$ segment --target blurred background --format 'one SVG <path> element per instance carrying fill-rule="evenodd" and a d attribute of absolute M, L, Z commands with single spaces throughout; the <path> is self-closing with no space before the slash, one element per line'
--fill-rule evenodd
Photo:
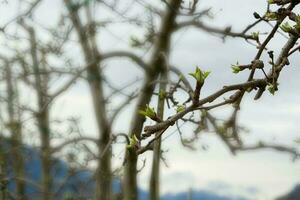
<path fill-rule="evenodd" d="M 18 181 L 25 182 L 26 199 L 43 199 L 41 188 L 46 159 L 39 152 L 46 152 L 51 158 L 50 174 L 53 187 L 48 191 L 56 194 L 51 199 L 89 199 L 94 192 L 95 184 L 94 173 L 98 165 L 99 150 L 95 142 L 99 136 L 91 86 L 92 73 L 86 74 L 85 69 L 90 63 L 83 52 L 74 22 L 70 18 L 69 6 L 78 5 L 84 8 L 76 8 L 84 29 L 88 26 L 91 17 L 96 25 L 89 34 L 96 35 L 90 45 L 97 44 L 98 51 L 104 55 L 118 51 L 133 53 L 146 63 L 150 63 L 155 49 L 152 41 L 156 36 L 150 33 L 159 32 L 163 17 L 168 7 L 166 2 L 158 0 L 153 1 L 141 0 L 99 0 L 75 1 L 49 0 L 32 1 L 22 0 L 1 0 L 0 5 L 0 34 L 1 80 L 0 85 L 1 111 L 1 192 L 5 191 L 1 199 L 24 199 L 15 195 Z M 198 134 L 191 144 L 192 148 L 184 146 L 181 137 L 187 140 L 194 137 L 196 128 L 195 124 L 179 120 L 180 133 L 175 125 L 167 129 L 162 136 L 162 160 L 160 164 L 160 191 L 161 199 L 180 199 L 227 200 L 231 199 L 272 200 L 292 193 L 297 196 L 281 199 L 300 199 L 300 164 L 290 152 L 271 149 L 260 149 L 253 151 L 239 151 L 234 155 L 218 135 L 209 129 Z M 264 0 L 208 0 L 200 0 L 197 4 L 197 10 L 206 12 L 198 19 L 209 27 L 224 31 L 219 33 L 194 26 L 187 26 L 175 31 L 171 36 L 168 65 L 176 66 L 187 79 L 194 89 L 194 79 L 188 74 L 194 71 L 196 66 L 211 72 L 201 91 L 201 96 L 205 97 L 227 85 L 241 83 L 246 80 L 249 74 L 246 70 L 236 74 L 232 73 L 231 64 L 250 64 L 258 50 L 254 41 L 248 41 L 240 37 L 223 36 L 225 30 L 239 33 L 256 20 L 252 14 L 256 12 L 263 16 L 267 10 L 268 3 Z M 284 68 L 279 78 L 279 90 L 273 95 L 266 91 L 258 101 L 253 100 L 256 92 L 246 93 L 241 104 L 237 123 L 241 127 L 240 136 L 246 146 L 261 142 L 279 145 L 299 151 L 299 141 L 300 98 L 299 91 L 300 85 L 299 52 L 289 56 L 290 65 Z M 124 133 L 129 135 L 136 110 L 138 96 L 145 79 L 145 70 L 128 56 L 114 56 L 101 62 L 101 79 L 106 108 L 108 124 L 118 109 L 124 104 L 115 117 L 110 129 L 113 134 Z M 113 190 L 116 194 L 121 191 L 124 174 L 124 165 L 126 140 L 119 138 L 112 143 L 112 154 Z M 149 199 L 149 183 L 152 166 L 152 151 L 148 151 L 140 155 L 137 163 L 139 199 Z M 277 58 L 289 35 L 281 31 L 275 35 L 267 47 Z M 261 22 L 251 29 L 248 34 L 259 32 L 259 36 L 262 42 L 274 26 L 273 22 Z M 211 113 L 219 119 L 227 119 L 233 110 L 231 105 L 211 110 Z M 179 90 L 174 94 L 179 102 L 184 102 L 188 95 L 183 91 Z M 166 106 L 164 119 L 176 113 L 175 108 Z M 194 16 L 186 14 L 176 18 L 178 23 L 190 20 Z M 268 66 L 269 56 L 266 50 L 261 58 L 265 63 L 266 72 L 271 68 Z M 183 8 L 189 8 L 194 1 L 182 1 L 182 12 L 186 12 Z M 157 95 L 152 96 L 149 106 L 156 109 Z M 19 171 L 17 166 L 21 166 L 23 177 L 19 179 L 15 176 Z M 176 84 L 178 77 L 171 73 L 169 80 Z M 155 121 L 147 119 L 144 125 L 154 125 Z M 255 78 L 264 78 L 264 74 L 258 71 Z M 22 163 L 18 162 L 19 156 L 23 157 Z M 297 6 L 294 12 L 299 14 Z M 155 89 L 157 94 L 159 90 L 157 85 Z M 34 67 L 38 63 L 41 68 Z M 48 134 L 48 139 L 42 136 Z M 273 10 L 279 9 L 274 5 Z M 196 119 L 199 113 L 195 112 Z"/>

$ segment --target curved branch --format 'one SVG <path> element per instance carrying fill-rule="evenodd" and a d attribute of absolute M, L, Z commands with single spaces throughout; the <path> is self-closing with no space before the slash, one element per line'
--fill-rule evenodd
<path fill-rule="evenodd" d="M 183 74 L 177 67 L 173 66 L 169 66 L 169 70 L 176 74 L 181 80 L 182 82 L 188 90 L 188 92 L 191 98 L 193 95 L 193 91 L 192 87 L 189 82 Z"/>
<path fill-rule="evenodd" d="M 262 86 L 267 84 L 265 79 L 260 79 L 252 81 L 251 81 L 244 83 L 227 86 L 225 86 L 220 90 L 203 99 L 199 100 L 198 104 L 193 104 L 188 107 L 183 111 L 176 114 L 170 117 L 166 120 L 155 125 L 151 126 L 145 126 L 144 131 L 145 131 L 144 135 L 146 136 L 150 136 L 150 135 L 167 127 L 174 125 L 176 121 L 184 116 L 188 113 L 193 111 L 199 109 L 200 106 L 206 104 L 204 103 L 209 103 L 213 101 L 224 94 L 230 91 L 239 90 L 244 90 L 250 87 L 255 88 L 259 86 Z"/>
<path fill-rule="evenodd" d="M 77 80 L 77 79 L 81 77 L 82 73 L 84 73 L 86 70 L 86 68 L 82 68 L 84 69 L 79 70 L 76 75 L 73 76 L 75 77 L 73 77 L 64 85 L 55 92 L 54 93 L 49 95 L 51 98 L 52 99 L 53 99 L 61 94 L 71 87 Z"/>
<path fill-rule="evenodd" d="M 125 107 L 128 106 L 128 105 L 133 99 L 137 97 L 137 96 L 135 93 L 134 95 L 130 95 L 115 111 L 112 116 L 110 120 L 110 125 L 111 127 L 116 118 Z"/>
<path fill-rule="evenodd" d="M 293 148 L 280 145 L 274 144 L 266 144 L 262 142 L 260 142 L 256 145 L 252 146 L 250 146 L 232 147 L 234 151 L 248 151 L 252 150 L 252 151 L 256 150 L 265 149 L 270 149 L 291 154 L 293 157 L 293 161 L 294 161 L 300 158 L 300 152 L 298 152 L 296 148 Z"/>
<path fill-rule="evenodd" d="M 210 26 L 207 25 L 199 21 L 191 20 L 192 21 L 188 21 L 182 22 L 177 24 L 176 29 L 177 30 L 178 30 L 185 27 L 193 27 L 198 28 L 204 31 L 209 33 L 213 33 L 217 34 L 222 35 L 225 37 L 227 36 L 234 37 L 242 38 L 248 40 L 256 40 L 258 39 L 251 35 L 248 35 L 242 32 L 240 33 L 231 31 L 231 27 L 230 26 L 222 29 L 223 28 L 218 28 Z"/>
<path fill-rule="evenodd" d="M 71 144 L 76 143 L 83 141 L 88 141 L 93 142 L 97 144 L 98 143 L 98 139 L 90 137 L 76 137 L 78 138 L 74 138 L 63 142 L 59 145 L 55 147 L 54 146 L 51 150 L 51 153 L 55 153 L 59 151 L 65 147 Z"/>
<path fill-rule="evenodd" d="M 106 60 L 104 59 L 109 59 L 117 57 L 126 57 L 132 60 L 133 61 L 144 70 L 146 71 L 149 67 L 148 68 L 148 64 L 147 64 L 138 56 L 130 52 L 124 51 L 113 51 L 115 52 L 110 52 L 102 54 L 101 57 L 102 61 Z"/>

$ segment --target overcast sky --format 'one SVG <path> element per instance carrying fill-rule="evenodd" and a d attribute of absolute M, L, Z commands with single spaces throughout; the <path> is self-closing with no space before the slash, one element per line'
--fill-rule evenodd
<path fill-rule="evenodd" d="M 183 148 L 179 143 L 178 134 L 172 134 L 173 128 L 165 134 L 170 136 L 163 141 L 163 149 L 168 151 L 165 155 L 169 167 L 162 166 L 162 193 L 185 191 L 189 188 L 198 189 L 206 189 L 223 194 L 241 194 L 257 200 L 269 200 L 290 190 L 295 184 L 300 183 L 300 162 L 293 163 L 289 155 L 272 151 L 263 151 L 240 153 L 233 157 L 219 139 L 212 134 L 208 134 L 201 136 L 197 144 L 198 150 L 193 152 Z M 292 144 L 294 139 L 299 136 L 300 102 L 299 88 L 300 84 L 300 59 L 299 55 L 294 55 L 290 61 L 291 65 L 287 66 L 284 70 L 279 81 L 279 91 L 273 96 L 267 93 L 258 101 L 253 101 L 253 94 L 249 95 L 243 103 L 239 121 L 250 130 L 249 135 L 245 136 L 246 141 L 264 140 L 275 143 Z M 255 55 L 256 49 L 241 39 L 227 39 L 225 43 L 218 37 L 212 36 L 195 29 L 186 29 L 174 34 L 172 46 L 171 63 L 179 67 L 186 74 L 194 70 L 197 65 L 212 72 L 207 81 L 207 85 L 204 89 L 204 94 L 208 94 L 227 84 L 245 80 L 247 73 L 239 75 L 233 75 L 229 66 L 237 61 L 247 65 Z M 237 31 L 242 29 L 253 20 L 252 13 L 256 11 L 262 14 L 266 5 L 266 0 L 203 0 L 199 3 L 205 8 L 212 6 L 212 12 L 215 16 L 213 20 L 208 20 L 207 24 L 223 27 L 233 24 L 233 30 Z M 61 118 L 69 116 L 80 116 L 82 126 L 87 134 L 96 136 L 96 131 L 88 88 L 86 84 L 79 82 L 66 93 L 60 97 L 54 106 L 52 114 L 54 119 L 57 115 Z M 135 29 L 128 31 L 128 28 L 115 26 L 104 30 L 100 32 L 99 42 L 103 52 L 116 48 L 126 48 L 130 34 L 139 36 L 140 30 Z M 105 72 L 110 79 L 121 85 L 142 75 L 142 71 L 123 59 L 106 64 Z M 39 6 L 35 17 L 43 24 L 55 24 L 58 16 L 64 11 L 60 0 L 46 0 Z M 17 7 L 13 0 L 0 6 L 0 23 L 16 15 Z M 133 103 L 119 118 L 114 131 L 128 131 Z M 140 174 L 139 181 L 143 188 L 147 189 L 151 163 L 149 158 L 145 168 Z M 275 56 L 286 39 L 280 35 L 270 46 L 275 52 Z M 116 147 L 115 151 L 116 157 L 115 167 L 119 165 L 123 158 L 121 152 L 123 148 Z M 79 49 L 70 48 L 69 53 L 75 57 L 79 55 Z M 261 30 L 262 33 L 271 27 L 265 24 L 254 30 Z M 226 116 L 226 111 L 219 109 L 215 112 L 220 116 Z M 192 131 L 191 127 L 185 126 L 184 131 L 188 133 Z M 201 149 L 202 145 L 209 146 L 207 152 Z M 0 40 L 3 44 L 5 40 L 0 34 Z M 29 97 L 24 97 L 25 101 L 30 101 Z M 151 156 L 150 152 L 142 157 Z M 268 58 L 264 54 L 264 59 Z M 79 64 L 83 60 L 78 60 Z"/>

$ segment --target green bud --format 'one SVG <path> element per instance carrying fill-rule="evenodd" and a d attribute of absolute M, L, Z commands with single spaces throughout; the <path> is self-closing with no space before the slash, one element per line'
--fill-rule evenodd
<path fill-rule="evenodd" d="M 236 74 L 240 72 L 241 70 L 240 66 L 239 68 L 239 63 L 238 62 L 234 65 L 232 64 L 231 66 L 232 72 Z"/>
<path fill-rule="evenodd" d="M 186 109 L 185 105 L 178 105 L 176 109 L 176 111 L 177 113 L 182 112 Z"/>
<path fill-rule="evenodd" d="M 210 72 L 211 71 L 200 71 L 202 70 L 198 67 L 197 66 L 194 73 L 189 73 L 189 75 L 193 76 L 196 80 L 196 81 L 200 83 L 204 83 L 204 80 L 209 76 Z"/>
<path fill-rule="evenodd" d="M 152 119 L 153 118 L 155 118 L 156 114 L 155 110 L 154 109 L 154 108 L 149 107 L 149 106 L 147 103 L 145 110 L 139 110 L 139 114 L 143 115 Z"/>
<path fill-rule="evenodd" d="M 258 40 L 259 38 L 259 32 L 252 32 L 251 34 L 253 38 L 253 39 Z"/>
<path fill-rule="evenodd" d="M 289 32 L 293 29 L 292 28 L 289 24 L 288 22 L 283 23 L 285 24 L 280 25 L 281 30 L 285 32 Z"/>
<path fill-rule="evenodd" d="M 205 71 L 203 74 L 205 80 L 207 77 L 208 77 L 211 72 L 210 71 Z"/>
<path fill-rule="evenodd" d="M 268 12 L 267 14 L 266 12 L 265 18 L 268 20 L 273 20 L 273 21 L 278 19 L 278 16 L 276 12 Z"/>
<path fill-rule="evenodd" d="M 129 139 L 129 143 L 126 147 L 129 149 L 133 148 L 137 145 L 139 141 L 135 134 L 132 134 L 134 135 L 130 138 Z"/>
<path fill-rule="evenodd" d="M 273 95 L 275 94 L 276 88 L 273 84 L 269 83 L 267 88 L 269 92 Z"/>

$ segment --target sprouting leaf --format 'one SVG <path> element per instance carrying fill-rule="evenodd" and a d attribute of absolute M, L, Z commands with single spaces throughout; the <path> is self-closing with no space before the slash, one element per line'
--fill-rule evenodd
<path fill-rule="evenodd" d="M 234 65 L 233 63 L 231 66 L 232 72 L 236 74 L 240 72 L 241 70 L 240 66 L 239 68 L 239 63 L 238 62 Z"/>
<path fill-rule="evenodd" d="M 133 134 L 133 141 L 136 145 L 138 141 L 139 141 L 135 134 Z"/>
<path fill-rule="evenodd" d="M 154 109 L 154 108 L 149 107 L 149 106 L 147 103 L 145 110 L 139 110 L 139 114 L 143 115 L 150 118 L 155 118 L 156 114 L 155 110 Z"/>
<path fill-rule="evenodd" d="M 129 143 L 126 147 L 129 149 L 135 147 L 138 143 L 139 141 L 135 134 L 133 134 L 133 136 L 129 138 Z"/>
<path fill-rule="evenodd" d="M 193 76 L 196 80 L 200 82 L 202 77 L 201 78 L 201 73 L 202 73 L 200 69 L 201 68 L 196 67 L 196 69 L 194 73 L 189 73 L 189 75 Z"/>
<path fill-rule="evenodd" d="M 200 83 L 204 83 L 204 81 L 208 76 L 210 73 L 209 71 L 200 71 L 202 70 L 198 67 L 197 66 L 194 73 L 189 73 L 189 75 L 193 76 L 196 80 L 196 81 Z"/>
<path fill-rule="evenodd" d="M 177 105 L 176 111 L 177 113 L 182 112 L 184 111 L 186 107 L 184 106 L 186 105 Z"/>
<path fill-rule="evenodd" d="M 269 92 L 273 95 L 275 94 L 276 89 L 274 85 L 270 83 L 268 84 L 268 88 L 267 88 Z"/>
<path fill-rule="evenodd" d="M 285 32 L 289 32 L 293 29 L 292 28 L 289 24 L 288 22 L 283 23 L 285 24 L 280 25 L 281 30 Z"/>
<path fill-rule="evenodd" d="M 268 12 L 267 14 L 266 12 L 265 18 L 268 20 L 277 20 L 278 18 L 278 16 L 276 12 Z"/>
<path fill-rule="evenodd" d="M 203 74 L 205 80 L 207 77 L 208 77 L 211 72 L 210 71 L 205 71 Z"/>
<path fill-rule="evenodd" d="M 252 32 L 251 34 L 253 38 L 253 39 L 258 40 L 259 38 L 259 32 Z"/>
<path fill-rule="evenodd" d="M 274 0 L 268 0 L 268 4 L 274 4 L 275 3 Z"/>

